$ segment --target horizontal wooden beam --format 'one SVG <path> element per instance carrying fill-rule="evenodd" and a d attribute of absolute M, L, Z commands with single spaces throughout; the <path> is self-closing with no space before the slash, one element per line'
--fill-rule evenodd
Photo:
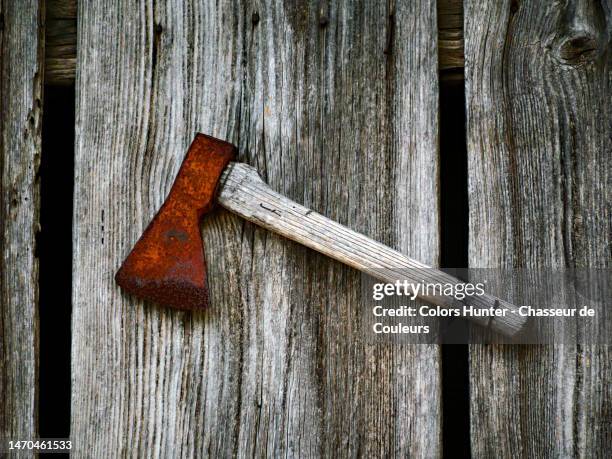
<path fill-rule="evenodd" d="M 462 78 L 464 63 L 463 15 L 463 0 L 438 0 L 438 50 L 439 68 L 443 79 L 452 78 Z"/>
<path fill-rule="evenodd" d="M 46 21 L 45 83 L 49 85 L 70 85 L 74 83 L 76 67 L 77 17 L 77 0 L 49 0 L 47 4 Z M 442 79 L 456 79 L 462 77 L 462 70 L 464 64 L 463 45 L 463 0 L 438 0 L 438 44 L 439 66 Z"/>
<path fill-rule="evenodd" d="M 77 15 L 77 0 L 48 0 L 46 6 L 45 53 L 45 84 L 57 86 L 70 85 L 74 83 L 76 71 Z"/>

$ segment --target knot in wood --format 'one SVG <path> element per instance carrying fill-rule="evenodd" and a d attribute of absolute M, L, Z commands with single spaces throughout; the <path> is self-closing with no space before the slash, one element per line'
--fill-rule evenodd
<path fill-rule="evenodd" d="M 607 47 L 606 19 L 599 2 L 588 0 L 569 0 L 561 13 L 557 27 L 558 31 L 554 39 L 553 54 L 557 61 L 565 65 L 580 65 L 595 61 L 602 55 Z"/>

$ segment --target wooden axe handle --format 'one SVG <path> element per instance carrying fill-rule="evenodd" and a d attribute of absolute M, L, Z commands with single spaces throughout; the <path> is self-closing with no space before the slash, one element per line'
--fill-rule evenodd
<path fill-rule="evenodd" d="M 462 284 L 462 281 L 448 274 L 428 266 L 325 217 L 277 193 L 262 181 L 255 168 L 243 163 L 231 162 L 222 174 L 218 191 L 217 202 L 224 207 L 249 221 L 304 245 L 382 281 L 392 283 L 398 280 L 419 283 Z M 469 319 L 504 335 L 513 336 L 520 332 L 527 319 L 518 315 L 516 306 L 485 293 L 485 295 L 466 297 L 463 304 L 453 297 L 441 296 L 418 296 L 423 300 L 446 308 L 455 307 L 467 303 L 477 308 L 504 308 L 508 310 L 504 316 L 488 317 L 478 317 L 470 316 Z"/>

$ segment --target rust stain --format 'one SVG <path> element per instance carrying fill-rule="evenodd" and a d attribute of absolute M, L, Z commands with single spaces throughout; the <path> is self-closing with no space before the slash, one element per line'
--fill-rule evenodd
<path fill-rule="evenodd" d="M 236 148 L 231 144 L 203 134 L 197 134 L 186 155 L 170 192 L 163 205 L 141 236 L 115 276 L 116 282 L 126 291 L 136 296 L 161 304 L 184 310 L 200 309 L 209 305 L 206 270 L 202 240 L 199 225 L 200 219 L 213 208 L 216 189 L 222 172 L 230 161 L 235 158 Z"/>

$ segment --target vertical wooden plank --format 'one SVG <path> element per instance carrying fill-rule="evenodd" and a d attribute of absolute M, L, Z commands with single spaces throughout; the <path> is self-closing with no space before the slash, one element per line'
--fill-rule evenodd
<path fill-rule="evenodd" d="M 438 262 L 437 153 L 437 69 L 435 5 L 428 2 L 343 1 L 339 2 L 145 2 L 140 8 L 110 0 L 82 3 L 79 10 L 75 211 L 75 231 L 72 434 L 80 454 L 145 453 L 158 456 L 250 456 L 387 455 L 440 456 L 440 382 L 439 351 L 436 346 L 395 347 L 366 345 L 361 338 L 360 274 L 219 210 L 203 224 L 213 307 L 205 313 L 187 314 L 139 302 L 122 295 L 112 281 L 113 273 L 165 197 L 193 134 L 198 130 L 235 142 L 242 159 L 256 166 L 272 188 L 358 230 L 433 264 Z"/>
<path fill-rule="evenodd" d="M 31 439 L 37 436 L 37 359 L 38 349 L 37 297 L 38 265 L 35 252 L 35 235 L 38 230 L 39 190 L 37 177 L 41 148 L 43 53 L 44 47 L 41 4 L 35 0 L 19 2 L 4 1 L 0 3 L 0 133 L 1 168 L 0 219 L 0 250 L 2 254 L 0 275 L 0 439 Z"/>
<path fill-rule="evenodd" d="M 398 2 L 394 7 L 380 2 L 348 1 L 323 3 L 305 2 L 291 8 L 279 2 L 260 2 L 256 9 L 259 22 L 247 41 L 252 44 L 246 78 L 253 82 L 246 93 L 249 118 L 240 124 L 247 130 L 243 149 L 273 188 L 327 216 L 434 264 L 438 255 L 437 212 L 437 101 L 435 4 Z M 262 285 L 267 273 L 278 273 L 277 288 L 254 290 L 256 300 L 246 312 L 257 310 L 270 325 L 254 335 L 250 353 L 270 356 L 246 368 L 255 375 L 262 372 L 263 381 L 249 385 L 245 400 L 257 399 L 263 414 L 254 411 L 240 437 L 246 451 L 256 451 L 259 444 L 278 454 L 329 456 L 341 451 L 347 454 L 436 456 L 440 450 L 438 349 L 434 347 L 374 347 L 361 344 L 359 278 L 355 272 L 258 229 L 254 233 L 253 256 L 258 273 L 254 283 Z M 277 421 L 284 432 L 279 440 L 269 438 Z M 277 332 L 272 324 L 274 315 L 282 326 Z M 274 362 L 272 373 L 264 373 L 268 361 Z"/>
<path fill-rule="evenodd" d="M 470 0 L 466 2 L 466 73 L 470 199 L 470 263 L 472 267 L 544 269 L 577 267 L 610 268 L 609 238 L 611 233 L 610 196 L 611 115 L 609 29 L 601 2 L 576 0 L 546 4 L 535 1 L 478 2 Z M 604 457 L 610 452 L 611 361 L 608 347 L 591 345 L 507 346 L 472 345 L 470 355 L 472 451 L 477 458 L 503 455 L 507 457 Z"/>

